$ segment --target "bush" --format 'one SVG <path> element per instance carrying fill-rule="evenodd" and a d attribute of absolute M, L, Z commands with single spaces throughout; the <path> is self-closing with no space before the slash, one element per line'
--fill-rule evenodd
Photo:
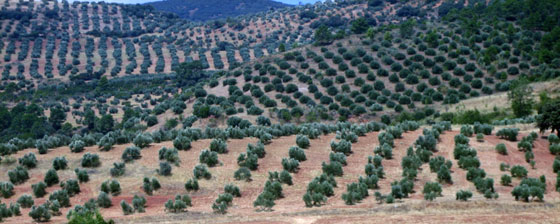
<path fill-rule="evenodd" d="M 506 155 L 508 154 L 508 152 L 505 144 L 501 143 L 497 145 L 496 146 L 496 150 L 499 154 Z"/>
<path fill-rule="evenodd" d="M 15 169 L 8 171 L 9 181 L 16 185 L 21 184 L 28 180 L 29 179 L 29 175 L 27 169 L 23 167 L 18 165 Z"/>
<path fill-rule="evenodd" d="M 86 170 L 81 169 L 81 170 L 77 168 L 76 167 L 75 172 L 77 176 L 77 178 L 80 183 L 87 182 L 89 181 L 89 175 Z"/>
<path fill-rule="evenodd" d="M 305 153 L 305 151 L 295 146 L 291 146 L 289 150 L 289 157 L 296 160 L 300 162 L 308 160 L 307 159 Z"/>
<path fill-rule="evenodd" d="M 231 203 L 233 199 L 233 197 L 231 194 L 227 193 L 223 194 L 220 194 L 213 204 L 212 205 L 212 209 L 217 213 L 223 214 L 227 213 L 227 209 L 228 207 Z"/>
<path fill-rule="evenodd" d="M 523 178 L 527 177 L 528 173 L 527 169 L 525 167 L 518 165 L 514 165 L 510 170 L 512 178 L 513 177 L 519 178 Z"/>
<path fill-rule="evenodd" d="M 49 201 L 52 201 L 57 200 L 61 207 L 70 207 L 70 201 L 68 193 L 66 190 L 56 190 L 58 191 L 54 191 L 49 197 Z"/>
<path fill-rule="evenodd" d="M 461 190 L 456 193 L 456 200 L 465 201 L 466 201 L 472 197 L 473 196 L 472 192 L 471 192 L 467 190 Z"/>
<path fill-rule="evenodd" d="M 382 146 L 378 146 L 374 149 L 374 153 L 377 155 L 379 155 L 384 158 L 387 159 L 392 159 L 392 150 L 391 146 L 390 146 L 386 143 L 385 142 Z"/>
<path fill-rule="evenodd" d="M 101 191 L 114 196 L 118 195 L 121 193 L 121 189 L 120 184 L 117 180 L 110 180 L 103 182 L 101 185 Z"/>
<path fill-rule="evenodd" d="M 246 167 L 240 167 L 234 174 L 234 178 L 237 180 L 244 180 L 248 182 L 251 181 L 251 174 L 250 170 Z"/>
<path fill-rule="evenodd" d="M 191 198 L 187 195 L 176 195 L 175 200 L 176 201 L 171 200 L 171 199 L 166 202 L 165 205 L 165 210 L 169 212 L 175 213 L 182 212 L 186 211 L 187 206 L 192 206 L 191 202 Z"/>
<path fill-rule="evenodd" d="M 174 147 L 179 150 L 187 150 L 191 148 L 191 141 L 189 138 L 180 135 L 175 138 L 173 142 Z"/>
<path fill-rule="evenodd" d="M 352 146 L 350 142 L 344 139 L 343 139 L 339 141 L 341 142 L 336 143 L 335 141 L 331 141 L 331 150 L 335 152 L 338 152 L 348 155 L 352 153 L 352 149 L 351 151 Z"/>
<path fill-rule="evenodd" d="M 460 133 L 464 135 L 465 136 L 470 137 L 472 136 L 474 132 L 472 127 L 467 125 L 463 125 L 460 130 Z"/>
<path fill-rule="evenodd" d="M 515 198 L 515 200 L 517 200 L 521 199 L 526 202 L 529 202 L 532 197 L 533 201 L 536 197 L 539 201 L 543 201 L 545 190 L 546 192 L 546 181 L 545 183 L 541 177 L 541 180 L 533 178 L 526 178 L 522 180 L 520 184 L 513 189 L 512 194 Z"/>
<path fill-rule="evenodd" d="M 435 182 L 427 182 L 424 186 L 423 191 L 424 197 L 426 200 L 433 201 L 436 197 L 441 196 L 442 190 L 441 186 L 439 183 Z"/>
<path fill-rule="evenodd" d="M 140 213 L 146 212 L 145 211 L 145 205 L 147 202 L 147 200 L 142 196 L 134 195 L 132 202 L 132 204 L 135 210 L 136 211 Z"/>
<path fill-rule="evenodd" d="M 448 183 L 452 184 L 451 183 L 453 182 L 452 179 L 451 173 L 447 165 L 442 165 L 437 173 L 437 177 L 438 181 Z"/>
<path fill-rule="evenodd" d="M 200 165 L 195 166 L 193 170 L 193 174 L 195 178 L 200 179 L 200 178 L 209 179 L 211 178 L 211 174 L 208 170 L 206 166 L 202 164 L 198 164 Z"/>
<path fill-rule="evenodd" d="M 477 141 L 480 142 L 484 142 L 484 135 L 482 133 L 478 133 L 476 136 Z"/>
<path fill-rule="evenodd" d="M 226 153 L 228 152 L 227 147 L 227 145 L 225 141 L 221 139 L 213 139 L 210 145 L 210 151 L 216 152 L 221 154 Z"/>
<path fill-rule="evenodd" d="M 134 213 L 134 210 L 132 206 L 125 201 L 123 199 L 120 203 L 122 210 L 124 215 L 129 215 Z"/>
<path fill-rule="evenodd" d="M 230 194 L 235 197 L 241 197 L 241 195 L 240 191 L 238 187 L 232 184 L 227 184 L 226 186 L 225 184 L 224 191 L 225 193 Z"/>
<path fill-rule="evenodd" d="M 310 146 L 310 142 L 308 137 L 303 135 L 297 135 L 296 139 L 296 143 L 298 147 L 305 149 L 306 149 Z"/>
<path fill-rule="evenodd" d="M 25 194 L 25 195 L 20 196 L 20 198 L 18 198 L 17 203 L 23 208 L 29 208 L 34 205 L 34 200 L 33 200 L 31 195 L 29 195 Z"/>
<path fill-rule="evenodd" d="M 125 163 L 121 162 L 116 162 L 112 164 L 114 165 L 114 167 L 110 169 L 110 173 L 112 177 L 118 177 L 124 175 L 125 171 Z"/>
<path fill-rule="evenodd" d="M 108 151 L 112 149 L 112 147 L 115 143 L 115 139 L 108 134 L 102 137 L 101 138 L 98 143 L 99 149 L 102 151 Z"/>
<path fill-rule="evenodd" d="M 394 136 L 391 134 L 387 132 L 382 132 L 378 135 L 379 145 L 383 145 L 383 144 L 387 143 L 389 146 L 394 147 Z"/>
<path fill-rule="evenodd" d="M 153 141 L 153 139 L 151 135 L 147 133 L 139 133 L 133 140 L 134 145 L 140 148 L 144 148 L 150 145 Z"/>
<path fill-rule="evenodd" d="M 476 168 L 480 167 L 480 162 L 478 158 L 479 157 L 469 156 L 463 156 L 459 159 L 458 164 L 460 168 L 468 170 L 470 168 Z"/>
<path fill-rule="evenodd" d="M 131 162 L 131 161 L 140 159 L 142 157 L 141 154 L 141 150 L 139 147 L 135 146 L 129 146 L 131 147 L 127 147 L 123 152 L 121 157 L 124 162 Z"/>
<path fill-rule="evenodd" d="M 503 128 L 505 129 L 500 129 L 496 134 L 498 137 L 506 139 L 510 141 L 517 141 L 517 137 L 519 130 L 520 129 L 514 128 Z"/>
<path fill-rule="evenodd" d="M 79 140 L 73 140 L 69 145 L 70 151 L 76 153 L 78 153 L 84 151 L 85 145 L 86 145 L 83 141 Z"/>
<path fill-rule="evenodd" d="M 218 158 L 218 153 L 214 151 L 210 151 L 206 149 L 202 150 L 199 156 L 199 162 L 207 165 L 210 167 L 212 167 L 218 164 L 219 163 Z"/>
<path fill-rule="evenodd" d="M 246 167 L 252 170 L 256 170 L 258 167 L 258 157 L 257 155 L 253 153 L 249 153 L 245 154 L 246 153 L 242 153 L 238 156 L 237 161 L 238 165 L 242 167 Z"/>
<path fill-rule="evenodd" d="M 283 167 L 284 170 L 289 172 L 294 173 L 298 171 L 299 167 L 299 161 L 293 158 L 283 158 L 281 163 Z"/>
<path fill-rule="evenodd" d="M 52 167 L 56 170 L 63 170 L 67 168 L 68 167 L 67 163 L 68 163 L 65 157 L 56 157 L 53 161 Z"/>
<path fill-rule="evenodd" d="M 44 181 L 49 187 L 59 183 L 59 178 L 57 174 L 56 170 L 52 169 L 49 169 L 45 175 L 44 180 Z"/>
<path fill-rule="evenodd" d="M 501 176 L 501 184 L 504 186 L 509 186 L 511 184 L 512 180 L 511 176 L 510 176 L 506 174 L 505 174 Z"/>
<path fill-rule="evenodd" d="M 559 155 L 560 153 L 560 144 L 551 144 L 553 145 L 549 145 L 549 150 L 551 154 L 555 155 Z"/>
<path fill-rule="evenodd" d="M 70 197 L 72 197 L 81 192 L 81 190 L 77 180 L 73 179 L 71 179 L 60 183 L 60 187 L 67 192 Z"/>
<path fill-rule="evenodd" d="M 324 162 L 322 162 L 322 170 L 324 174 L 335 176 L 342 176 L 343 174 L 342 164 L 338 162 L 331 162 L 328 164 Z"/>
<path fill-rule="evenodd" d="M 152 195 L 153 191 L 154 191 L 158 190 L 161 186 L 159 182 L 156 178 L 152 178 L 151 181 L 149 178 L 145 177 L 143 180 L 143 187 L 142 187 L 144 191 L 147 195 Z"/>
<path fill-rule="evenodd" d="M 167 162 L 160 162 L 159 165 L 159 169 L 157 169 L 157 173 L 160 175 L 165 176 L 171 176 L 172 174 L 172 169 L 171 165 Z"/>
<path fill-rule="evenodd" d="M 98 196 L 96 201 L 98 206 L 102 208 L 108 208 L 112 206 L 112 202 L 110 196 L 105 192 L 100 192 L 99 196 Z"/>
<path fill-rule="evenodd" d="M 560 139 L 556 134 L 552 133 L 546 138 L 548 138 L 549 144 L 549 145 L 560 144 Z"/>
<path fill-rule="evenodd" d="M 347 164 L 346 158 L 348 157 L 342 153 L 337 152 L 335 153 L 331 152 L 329 155 L 329 161 L 332 162 L 338 162 L 342 164 L 344 166 L 348 165 Z"/>
<path fill-rule="evenodd" d="M 38 182 L 37 184 L 33 184 L 32 186 L 32 190 L 35 197 L 40 198 L 47 194 L 46 190 L 47 186 L 46 183 L 42 182 Z M 1 192 L 1 188 L 0 190 Z"/>
<path fill-rule="evenodd" d="M 159 159 L 162 160 L 166 160 L 166 161 L 174 164 L 177 166 L 179 166 L 180 162 L 180 160 L 177 149 L 173 148 L 169 148 L 163 147 L 158 151 Z"/>
<path fill-rule="evenodd" d="M 20 165 L 30 169 L 33 168 L 35 168 L 37 165 L 37 160 L 35 156 L 36 155 L 32 153 L 28 153 L 23 156 L 23 157 L 18 160 L 18 162 Z"/>
<path fill-rule="evenodd" d="M 51 216 L 51 214 L 48 208 L 44 205 L 39 205 L 41 206 L 33 206 L 30 211 L 29 214 L 30 217 L 34 220 L 38 222 L 47 222 L 50 220 Z"/>
<path fill-rule="evenodd" d="M 366 184 L 362 183 L 352 183 L 347 185 L 347 192 L 342 194 L 342 198 L 345 202 L 345 204 L 350 205 L 352 205 L 360 201 L 366 197 L 368 196 L 368 189 Z"/>
<path fill-rule="evenodd" d="M 196 178 L 191 178 L 193 179 L 190 179 L 186 182 L 184 186 L 187 191 L 197 191 L 199 190 L 199 186 L 198 182 Z"/>
<path fill-rule="evenodd" d="M 86 153 L 82 158 L 81 163 L 82 167 L 99 167 L 101 164 L 99 157 L 97 154 Z"/>

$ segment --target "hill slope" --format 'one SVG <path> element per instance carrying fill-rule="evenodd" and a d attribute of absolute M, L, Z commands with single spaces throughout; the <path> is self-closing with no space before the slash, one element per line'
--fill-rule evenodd
<path fill-rule="evenodd" d="M 167 0 L 155 2 L 146 3 L 161 11 L 171 12 L 176 14 L 185 19 L 196 21 L 202 21 L 232 17 L 248 14 L 251 14 L 278 8 L 290 7 L 289 5 L 269 0 L 231 0 L 227 1 L 217 0 L 191 0 L 187 1 L 183 0 Z"/>

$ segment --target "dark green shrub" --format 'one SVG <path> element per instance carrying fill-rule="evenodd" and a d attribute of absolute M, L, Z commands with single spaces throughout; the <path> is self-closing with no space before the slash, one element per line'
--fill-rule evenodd
<path fill-rule="evenodd" d="M 498 137 L 506 139 L 510 141 L 517 141 L 517 137 L 519 129 L 515 128 L 503 128 L 505 129 L 500 129 L 496 134 Z"/>
<path fill-rule="evenodd" d="M 282 165 L 284 170 L 294 173 L 298 171 L 299 167 L 299 161 L 293 158 L 283 158 L 282 161 Z"/>
<path fill-rule="evenodd" d="M 35 154 L 31 153 L 27 153 L 21 158 L 19 158 L 18 162 L 20 165 L 25 167 L 29 169 L 34 168 L 37 166 L 37 160 L 35 156 Z"/>
<path fill-rule="evenodd" d="M 218 158 L 218 153 L 214 151 L 210 151 L 206 149 L 204 150 L 202 150 L 199 156 L 199 162 L 202 163 L 206 164 L 210 167 L 212 167 L 218 164 L 219 163 Z"/>
<path fill-rule="evenodd" d="M 199 186 L 198 182 L 196 178 L 191 178 L 193 179 L 190 179 L 186 182 L 184 186 L 187 191 L 197 191 L 199 190 Z"/>
<path fill-rule="evenodd" d="M 157 173 L 160 175 L 165 176 L 171 176 L 172 174 L 172 166 L 167 162 L 160 162 L 159 165 L 159 169 L 157 169 Z"/>
<path fill-rule="evenodd" d="M 86 153 L 82 158 L 81 163 L 82 167 L 99 167 L 101 164 L 101 162 L 98 155 L 96 154 Z"/>
<path fill-rule="evenodd" d="M 508 154 L 507 149 L 505 145 L 506 144 L 501 143 L 497 145 L 496 146 L 496 150 L 499 154 L 506 155 Z"/>
<path fill-rule="evenodd" d="M 49 187 L 59 183 L 59 178 L 56 172 L 57 171 L 53 169 L 49 169 L 45 175 L 44 180 L 44 181 Z"/>
<path fill-rule="evenodd" d="M 139 133 L 133 140 L 133 142 L 135 146 L 140 148 L 144 148 L 150 145 L 153 141 L 153 139 L 151 135 L 146 133 Z"/>
<path fill-rule="evenodd" d="M 228 152 L 227 147 L 227 145 L 225 141 L 221 139 L 213 139 L 210 145 L 210 151 L 216 152 L 222 154 L 222 153 L 226 153 Z"/>
<path fill-rule="evenodd" d="M 74 179 L 71 179 L 60 183 L 60 187 L 67 192 L 70 197 L 72 197 L 75 195 L 80 193 L 81 191 L 78 181 Z"/>
<path fill-rule="evenodd" d="M 20 198 L 18 198 L 17 203 L 23 208 L 29 208 L 34 205 L 34 200 L 33 200 L 31 195 L 29 195 L 25 194 L 25 195 L 20 196 Z"/>
<path fill-rule="evenodd" d="M 309 139 L 307 136 L 303 135 L 297 135 L 296 139 L 296 143 L 298 146 L 299 147 L 304 149 L 308 148 L 310 144 Z"/>
<path fill-rule="evenodd" d="M 63 170 L 67 168 L 68 167 L 67 163 L 68 163 L 65 157 L 56 157 L 53 161 L 52 167 L 56 170 Z"/>
<path fill-rule="evenodd" d="M 251 181 L 251 174 L 250 170 L 246 167 L 240 167 L 234 174 L 234 178 L 237 180 L 244 180 L 248 182 Z"/>
<path fill-rule="evenodd" d="M 131 147 L 127 147 L 123 152 L 121 157 L 124 162 L 132 162 L 132 161 L 140 159 L 142 157 L 141 154 L 141 150 L 139 147 L 135 146 L 129 146 Z"/>
<path fill-rule="evenodd" d="M 442 190 L 441 186 L 439 183 L 435 182 L 427 182 L 424 186 L 423 191 L 424 197 L 426 200 L 433 201 L 436 197 L 441 196 Z"/>
<path fill-rule="evenodd" d="M 467 190 L 461 190 L 456 193 L 456 200 L 465 201 L 466 201 L 471 198 L 473 194 L 471 194 L 473 193 Z"/>
<path fill-rule="evenodd" d="M 300 162 L 308 160 L 307 159 L 305 153 L 305 151 L 295 146 L 291 146 L 289 150 L 289 157 L 296 160 Z"/>
<path fill-rule="evenodd" d="M 77 168 L 75 169 L 75 173 L 77 176 L 77 178 L 80 183 L 87 182 L 89 181 L 89 175 L 86 170 Z"/>
<path fill-rule="evenodd" d="M 33 206 L 30 211 L 29 214 L 30 217 L 34 220 L 38 222 L 48 222 L 52 216 L 48 208 L 44 205 L 40 205 L 38 206 Z"/>
<path fill-rule="evenodd" d="M 523 178 L 527 177 L 528 173 L 527 169 L 525 167 L 518 165 L 514 165 L 514 166 L 510 168 L 511 176 L 514 177 L 519 178 Z"/>
<path fill-rule="evenodd" d="M 114 167 L 110 169 L 110 173 L 112 177 L 118 177 L 124 175 L 125 171 L 125 163 L 121 162 L 116 162 L 112 164 L 114 165 Z"/>
<path fill-rule="evenodd" d="M 342 176 L 343 174 L 342 164 L 338 162 L 331 162 L 327 164 L 328 163 L 323 162 L 322 165 L 322 170 L 324 174 L 335 176 Z"/>
<path fill-rule="evenodd" d="M 112 202 L 110 196 L 105 192 L 100 192 L 100 194 L 98 196 L 96 201 L 98 206 L 102 208 L 108 208 L 112 206 Z"/>
<path fill-rule="evenodd" d="M 37 184 L 33 184 L 32 187 L 33 193 L 35 197 L 40 198 L 47 194 L 46 190 L 47 186 L 46 183 L 42 182 L 38 182 Z"/>
<path fill-rule="evenodd" d="M 134 208 L 124 200 L 123 199 L 120 203 L 124 216 L 129 215 L 134 213 Z"/>
<path fill-rule="evenodd" d="M 120 184 L 117 180 L 110 180 L 103 182 L 101 185 L 101 191 L 114 196 L 118 195 L 121 193 L 121 189 Z"/>
<path fill-rule="evenodd" d="M 206 166 L 202 164 L 198 164 L 200 165 L 195 166 L 193 170 L 193 174 L 196 179 L 204 178 L 205 179 L 209 179 L 211 178 L 211 174 L 208 170 Z"/>
<path fill-rule="evenodd" d="M 510 185 L 512 181 L 512 180 L 511 176 L 510 176 L 506 174 L 505 174 L 501 176 L 501 184 L 504 186 L 510 186 Z"/>
<path fill-rule="evenodd" d="M 179 150 L 187 150 L 191 148 L 191 140 L 188 138 L 180 135 L 176 137 L 173 142 L 174 147 Z"/>
<path fill-rule="evenodd" d="M 57 200 L 61 207 L 70 207 L 70 199 L 67 191 L 65 190 L 57 190 L 50 194 L 49 199 L 49 201 L 52 201 Z"/>
<path fill-rule="evenodd" d="M 235 197 L 241 197 L 241 193 L 240 192 L 239 187 L 236 186 L 232 184 L 226 184 L 224 188 L 224 192 L 229 194 Z"/>

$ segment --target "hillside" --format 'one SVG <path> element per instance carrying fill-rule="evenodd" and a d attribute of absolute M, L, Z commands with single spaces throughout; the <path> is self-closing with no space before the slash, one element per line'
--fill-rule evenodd
<path fill-rule="evenodd" d="M 29 170 L 30 179 L 15 187 L 16 194 L 2 201 L 6 203 L 14 202 L 24 194 L 30 194 L 31 184 L 39 182 L 56 157 L 65 157 L 68 161 L 68 169 L 56 171 L 61 181 L 75 179 L 74 168 L 89 170 L 89 181 L 80 184 L 80 193 L 70 198 L 71 207 L 60 209 L 64 215 L 73 207 L 99 195 L 99 187 L 103 182 L 117 180 L 122 191 L 109 197 L 113 206 L 99 209 L 101 214 L 120 223 L 152 223 L 159 220 L 168 223 L 232 221 L 239 222 L 293 223 L 303 220 L 307 223 L 321 223 L 337 221 L 342 219 L 360 223 L 381 223 L 390 222 L 417 223 L 419 219 L 432 223 L 448 223 L 450 218 L 459 222 L 514 222 L 537 219 L 541 222 L 552 222 L 558 218 L 559 194 L 555 191 L 555 180 L 547 179 L 546 204 L 516 202 L 510 191 L 521 182 L 521 178 L 514 178 L 510 185 L 503 186 L 500 182 L 501 176 L 511 172 L 501 170 L 501 164 L 525 166 L 529 171 L 529 177 L 537 178 L 541 175 L 554 177 L 551 167 L 555 157 L 548 152 L 548 141 L 540 138 L 534 142 L 536 168 L 532 170 L 525 161 L 524 153 L 518 150 L 517 143 L 501 139 L 494 135 L 485 135 L 482 142 L 469 137 L 471 147 L 476 150 L 486 177 L 495 180 L 493 187 L 500 198 L 488 200 L 468 178 L 470 172 L 459 167 L 459 161 L 453 158 L 454 136 L 459 135 L 458 129 L 442 131 L 432 158 L 439 156 L 452 162 L 451 171 L 452 183 L 443 183 L 441 195 L 434 202 L 424 201 L 422 190 L 425 183 L 436 181 L 439 174 L 430 170 L 431 162 L 422 164 L 413 180 L 413 191 L 405 198 L 396 200 L 394 204 L 379 203 L 373 192 L 380 192 L 384 195 L 391 195 L 393 182 L 405 180 L 401 163 L 407 155 L 407 148 L 412 147 L 423 132 L 421 128 L 404 132 L 401 137 L 394 140 L 393 157 L 382 159 L 382 166 L 385 177 L 379 178 L 376 188 L 367 189 L 369 196 L 354 205 L 346 204 L 342 195 L 347 192 L 347 186 L 368 175 L 364 170 L 368 163 L 368 158 L 375 155 L 373 149 L 380 144 L 378 137 L 385 131 L 369 131 L 352 143 L 352 153 L 344 157 L 347 165 L 343 166 L 343 175 L 335 177 L 334 194 L 318 207 L 307 207 L 302 199 L 312 180 L 324 172 L 323 163 L 332 163 L 330 141 L 338 141 L 334 132 L 310 140 L 310 146 L 304 151 L 308 159 L 300 162 L 298 171 L 290 174 L 293 185 L 282 184 L 283 198 L 275 200 L 273 209 L 265 213 L 256 211 L 253 205 L 268 180 L 271 172 L 283 170 L 282 159 L 289 157 L 289 148 L 296 145 L 296 135 L 278 137 L 264 146 L 265 156 L 258 159 L 258 168 L 251 171 L 251 181 L 236 180 L 233 173 L 241 167 L 235 162 L 239 155 L 246 153 L 246 149 L 260 141 L 256 138 L 232 139 L 227 141 L 228 153 L 218 154 L 219 164 L 208 168 L 212 178 L 198 180 L 199 190 L 187 191 L 183 185 L 194 176 L 191 171 L 199 162 L 197 158 L 203 149 L 208 149 L 212 141 L 211 136 L 203 135 L 201 139 L 192 142 L 192 148 L 177 153 L 181 166 L 172 165 L 172 176 L 162 176 L 157 174 L 159 158 L 159 149 L 175 147 L 172 141 L 154 142 L 141 151 L 141 158 L 127 163 L 123 176 L 111 177 L 109 173 L 114 163 L 121 162 L 121 154 L 128 148 L 133 148 L 132 144 L 117 145 L 109 151 L 99 151 L 97 146 L 86 147 L 82 153 L 70 153 L 68 146 L 50 150 L 46 155 L 38 155 L 40 159 L 35 168 Z M 241 188 L 241 197 L 234 197 L 226 216 L 213 212 L 212 203 L 222 192 L 225 184 L 233 184 Z M 119 204 L 123 200 L 130 204 L 135 194 L 146 197 L 146 211 L 123 216 Z M 190 195 L 192 205 L 187 208 L 187 212 L 169 213 L 164 206 L 166 201 L 183 194 Z M 102 165 L 96 168 L 81 168 L 80 159 L 87 153 L 98 154 Z M 158 178 L 162 188 L 147 196 L 143 188 L 143 177 Z M 460 190 L 470 190 L 475 195 L 467 202 L 457 202 L 455 193 Z M 31 218 L 26 215 L 29 209 L 22 208 L 23 216 L 8 218 L 6 222 L 32 223 Z M 493 148 L 499 143 L 506 143 L 509 155 L 498 154 Z M 36 153 L 37 149 L 26 149 L 11 156 L 20 157 L 29 153 Z M 7 172 L 15 168 L 16 164 L 0 166 L 0 171 Z M 67 219 L 63 216 L 52 216 L 52 222 L 62 222 Z M 50 193 L 61 189 L 57 184 L 46 189 Z M 48 197 L 34 199 L 36 204 L 43 204 Z M 519 139 L 530 134 L 527 129 L 519 134 Z M 8 181 L 5 175 L 0 180 Z M 478 219 L 484 215 L 484 221 Z"/>
<path fill-rule="evenodd" d="M 290 7 L 290 5 L 285 4 L 271 0 L 230 0 L 225 3 L 224 1 L 216 0 L 163 0 L 165 1 L 160 1 L 145 3 L 152 6 L 156 9 L 161 11 L 173 13 L 182 18 L 192 21 L 202 21 L 222 19 L 261 12 L 278 9 L 286 7 Z"/>
<path fill-rule="evenodd" d="M 560 43 L 560 3 L 556 0 L 489 1 L 485 0 L 346 0 L 280 8 L 207 21 L 191 21 L 171 12 L 163 12 L 150 5 L 133 5 L 90 2 L 7 0 L 0 2 L 0 172 L 0 221 L 11 223 L 32 223 L 36 222 L 103 223 L 102 218 L 121 223 L 336 223 L 340 222 L 363 223 L 523 223 L 539 221 L 553 223 L 560 218 Z M 234 1 L 222 1 L 224 8 L 250 10 L 254 7 Z M 199 2 L 217 11 L 213 1 Z M 190 12 L 208 15 L 202 6 Z"/>

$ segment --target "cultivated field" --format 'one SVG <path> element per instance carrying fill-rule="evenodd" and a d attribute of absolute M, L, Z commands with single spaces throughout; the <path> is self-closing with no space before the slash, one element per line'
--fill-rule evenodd
<path fill-rule="evenodd" d="M 560 195 L 555 190 L 555 175 L 552 171 L 553 156 L 548 152 L 548 140 L 539 138 L 534 141 L 535 169 L 531 169 L 524 157 L 524 153 L 517 150 L 517 142 L 510 142 L 493 135 L 484 136 L 484 142 L 477 142 L 473 136 L 470 140 L 470 145 L 477 150 L 481 165 L 489 177 L 495 180 L 495 190 L 499 195 L 498 199 L 485 199 L 466 178 L 466 171 L 458 167 L 457 160 L 453 159 L 454 136 L 460 132 L 456 129 L 442 133 L 434 156 L 443 156 L 453 162 L 452 175 L 453 184 L 443 184 L 442 196 L 429 203 L 423 199 L 422 188 L 426 182 L 437 181 L 437 173 L 431 173 L 427 163 L 422 165 L 415 181 L 414 193 L 407 198 L 397 201 L 393 204 L 378 204 L 373 195 L 374 191 L 389 194 L 391 190 L 391 182 L 402 179 L 401 159 L 422 133 L 421 129 L 403 133 L 403 137 L 395 140 L 392 159 L 382 161 L 386 177 L 379 180 L 379 189 L 369 191 L 370 196 L 355 205 L 346 205 L 340 196 L 346 191 L 346 185 L 364 175 L 364 167 L 367 163 L 367 157 L 374 155 L 373 149 L 379 144 L 377 131 L 360 137 L 352 146 L 353 153 L 347 157 L 348 165 L 343 168 L 344 176 L 335 178 L 338 186 L 334 191 L 334 195 L 321 207 L 306 208 L 302 199 L 308 184 L 313 178 L 321 174 L 321 162 L 329 161 L 330 141 L 335 138 L 335 134 L 324 135 L 310 141 L 310 147 L 304 150 L 308 159 L 300 163 L 300 171 L 292 175 L 294 185 L 283 185 L 284 198 L 278 199 L 270 212 L 259 211 L 253 207 L 253 202 L 262 190 L 270 171 L 282 171 L 281 159 L 288 156 L 288 148 L 295 145 L 295 136 L 281 137 L 265 146 L 266 156 L 259 160 L 258 170 L 252 172 L 252 182 L 235 181 L 233 174 L 238 167 L 235 158 L 246 149 L 248 143 L 255 144 L 259 139 L 251 138 L 227 140 L 229 153 L 219 155 L 220 164 L 209 169 L 212 175 L 210 180 L 199 180 L 200 190 L 190 193 L 193 206 L 183 213 L 166 213 L 164 203 L 178 194 L 185 194 L 184 182 L 193 176 L 192 169 L 197 163 L 200 150 L 210 147 L 210 139 L 194 141 L 189 151 L 179 151 L 181 162 L 179 167 L 174 166 L 172 176 L 166 177 L 157 175 L 159 149 L 163 147 L 174 147 L 172 142 L 154 143 L 142 150 L 142 158 L 126 165 L 126 175 L 116 178 L 121 183 L 122 194 L 112 197 L 113 207 L 99 209 L 104 217 L 113 219 L 119 223 L 182 223 L 186 222 L 207 223 L 236 223 L 243 222 L 266 223 L 377 223 L 397 222 L 414 223 L 461 223 L 470 222 L 493 223 L 558 223 L 560 219 Z M 71 198 L 72 207 L 98 196 L 102 182 L 110 179 L 109 170 L 114 162 L 118 162 L 123 151 L 128 145 L 119 145 L 107 152 L 100 152 L 97 146 L 89 147 L 82 153 L 71 153 L 68 147 L 52 148 L 47 155 L 38 155 L 38 167 L 29 170 L 30 179 L 15 188 L 16 194 L 2 202 L 15 202 L 22 194 L 32 194 L 31 185 L 43 180 L 44 174 L 51 166 L 53 158 L 64 155 L 68 161 L 69 168 L 58 172 L 61 181 L 75 178 L 74 169 L 81 168 L 80 160 L 85 152 L 97 153 L 101 158 L 102 164 L 99 168 L 87 169 L 90 177 L 90 182 L 80 184 L 81 193 Z M 518 185 L 520 180 L 514 177 L 511 186 L 502 186 L 499 182 L 501 174 L 510 174 L 499 170 L 500 163 L 525 166 L 529 171 L 529 177 L 538 178 L 541 174 L 547 177 L 547 189 L 543 202 L 516 202 L 511 194 L 513 187 Z M 241 198 L 235 198 L 226 215 L 214 214 L 210 205 L 223 190 L 223 186 L 231 182 L 241 189 Z M 124 216 L 119 204 L 121 200 L 131 201 L 134 194 L 143 195 L 147 198 L 146 212 Z M 163 186 L 148 197 L 142 190 L 142 177 L 157 177 Z M 8 218 L 5 223 L 33 223 L 28 215 L 29 209 L 22 209 L 23 216 Z M 455 192 L 467 189 L 473 192 L 473 198 L 467 202 L 455 201 Z M 497 153 L 494 148 L 499 143 L 506 143 L 509 154 L 504 156 Z M 65 214 L 70 208 L 63 208 L 61 216 L 52 217 L 51 222 L 66 222 Z M 11 156 L 18 158 L 29 152 L 37 153 L 37 149 L 26 149 Z M 5 174 L 17 164 L 1 164 L 0 169 Z M 48 196 L 34 199 L 36 204 L 43 204 Z M 60 188 L 56 185 L 48 188 L 47 193 Z M 521 131 L 519 138 L 528 135 L 529 131 Z M 7 181 L 8 177 L 4 175 L 0 180 Z"/>

